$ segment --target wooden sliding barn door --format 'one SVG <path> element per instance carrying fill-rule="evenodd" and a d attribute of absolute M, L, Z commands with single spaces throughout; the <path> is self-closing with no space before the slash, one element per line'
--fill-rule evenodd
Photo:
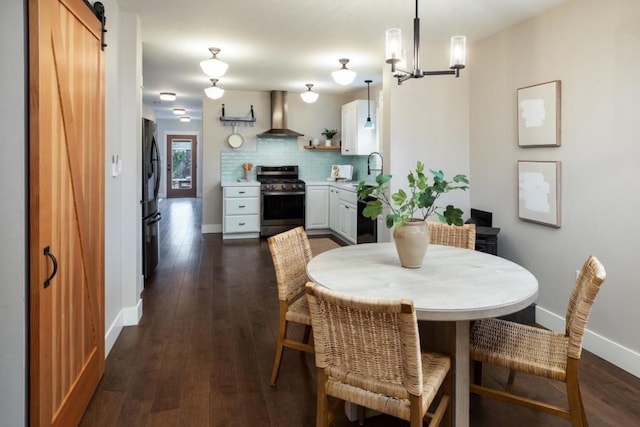
<path fill-rule="evenodd" d="M 104 70 L 100 22 L 83 0 L 29 0 L 29 59 L 30 135 L 29 186 L 30 208 L 30 422 L 32 426 L 74 426 L 79 422 L 104 371 Z"/>

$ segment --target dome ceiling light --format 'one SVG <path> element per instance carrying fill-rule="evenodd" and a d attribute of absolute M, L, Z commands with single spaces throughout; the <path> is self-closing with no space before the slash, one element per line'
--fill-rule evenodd
<path fill-rule="evenodd" d="M 211 77 L 222 77 L 226 72 L 228 68 L 228 64 L 224 62 L 217 58 L 217 54 L 220 52 L 220 48 L 212 48 L 208 48 L 212 55 L 211 58 L 200 62 L 200 65 L 204 73 Z"/>
<path fill-rule="evenodd" d="M 346 65 L 350 59 L 342 58 L 338 60 L 342 64 L 342 68 L 333 72 L 332 71 L 332 76 L 335 82 L 341 85 L 347 85 L 353 82 L 356 76 L 356 72 L 351 70 L 347 69 Z"/>
<path fill-rule="evenodd" d="M 212 99 L 217 99 L 221 98 L 224 94 L 224 89 L 221 88 L 216 85 L 218 81 L 218 79 L 212 79 L 214 78 L 210 79 L 212 83 L 212 86 L 205 89 L 204 90 L 206 96 Z"/>
<path fill-rule="evenodd" d="M 319 95 L 318 93 L 312 91 L 313 84 L 308 83 L 306 86 L 308 90 L 300 94 L 301 97 L 304 102 L 309 103 L 313 103 L 318 99 Z"/>

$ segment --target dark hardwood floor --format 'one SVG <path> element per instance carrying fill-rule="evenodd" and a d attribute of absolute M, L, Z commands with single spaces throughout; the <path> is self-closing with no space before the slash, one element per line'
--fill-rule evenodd
<path fill-rule="evenodd" d="M 219 234 L 201 234 L 201 199 L 168 199 L 160 203 L 163 219 L 160 224 L 161 246 L 161 261 L 154 275 L 147 281 L 143 295 L 144 313 L 139 325 L 124 328 L 107 358 L 105 374 L 81 422 L 81 426 L 251 426 L 294 427 L 315 425 L 315 369 L 313 356 L 285 349 L 277 387 L 269 387 L 269 380 L 274 354 L 278 309 L 275 277 L 266 240 L 222 240 Z M 640 380 L 585 351 L 580 364 L 583 397 L 591 426 L 640 426 Z M 506 426 L 530 427 L 570 426 L 566 420 L 478 396 L 472 396 L 470 420 L 473 427 Z M 516 390 L 563 404 L 564 394 L 561 384 L 521 375 L 516 381 Z M 386 416 L 367 418 L 367 426 L 405 426 L 409 424 Z M 486 366 L 485 381 L 489 383 L 506 378 L 506 372 Z M 355 426 L 341 413 L 334 426 Z"/>

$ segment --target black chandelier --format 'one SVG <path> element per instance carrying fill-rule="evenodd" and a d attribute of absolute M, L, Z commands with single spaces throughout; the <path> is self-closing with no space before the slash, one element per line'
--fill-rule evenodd
<path fill-rule="evenodd" d="M 420 21 L 418 14 L 418 0 L 415 0 L 415 17 L 413 21 L 414 32 L 413 61 L 413 68 L 409 69 L 402 66 L 405 62 L 401 41 L 401 31 L 398 27 L 386 30 L 386 63 L 391 64 L 391 70 L 399 85 L 404 81 L 413 78 L 421 78 L 425 76 L 438 75 L 453 75 L 459 77 L 460 70 L 465 68 L 466 44 L 466 38 L 463 36 L 452 36 L 451 41 L 450 64 L 449 70 L 435 71 L 425 71 L 421 70 L 419 65 Z"/>

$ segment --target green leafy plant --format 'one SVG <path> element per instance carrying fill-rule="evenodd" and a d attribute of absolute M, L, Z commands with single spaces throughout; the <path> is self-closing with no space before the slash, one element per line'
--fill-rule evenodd
<path fill-rule="evenodd" d="M 331 139 L 338 133 L 338 130 L 336 129 L 329 129 L 325 128 L 323 132 L 321 134 L 330 140 Z"/>
<path fill-rule="evenodd" d="M 371 198 L 363 210 L 363 216 L 373 219 L 377 218 L 382 212 L 386 205 L 390 211 L 386 217 L 386 226 L 390 228 L 395 225 L 399 226 L 412 219 L 425 220 L 434 212 L 441 222 L 456 225 L 463 225 L 462 210 L 451 205 L 444 207 L 437 206 L 436 202 L 441 195 L 453 190 L 467 190 L 469 182 L 467 177 L 461 174 L 455 175 L 451 181 L 446 180 L 442 171 L 429 170 L 432 176 L 431 181 L 424 171 L 424 164 L 418 160 L 415 171 L 410 171 L 407 177 L 409 188 L 408 193 L 401 189 L 389 196 L 389 184 L 393 175 L 383 174 L 376 176 L 376 185 L 367 185 L 362 180 L 357 187 L 357 192 L 359 200 L 365 200 Z"/>

